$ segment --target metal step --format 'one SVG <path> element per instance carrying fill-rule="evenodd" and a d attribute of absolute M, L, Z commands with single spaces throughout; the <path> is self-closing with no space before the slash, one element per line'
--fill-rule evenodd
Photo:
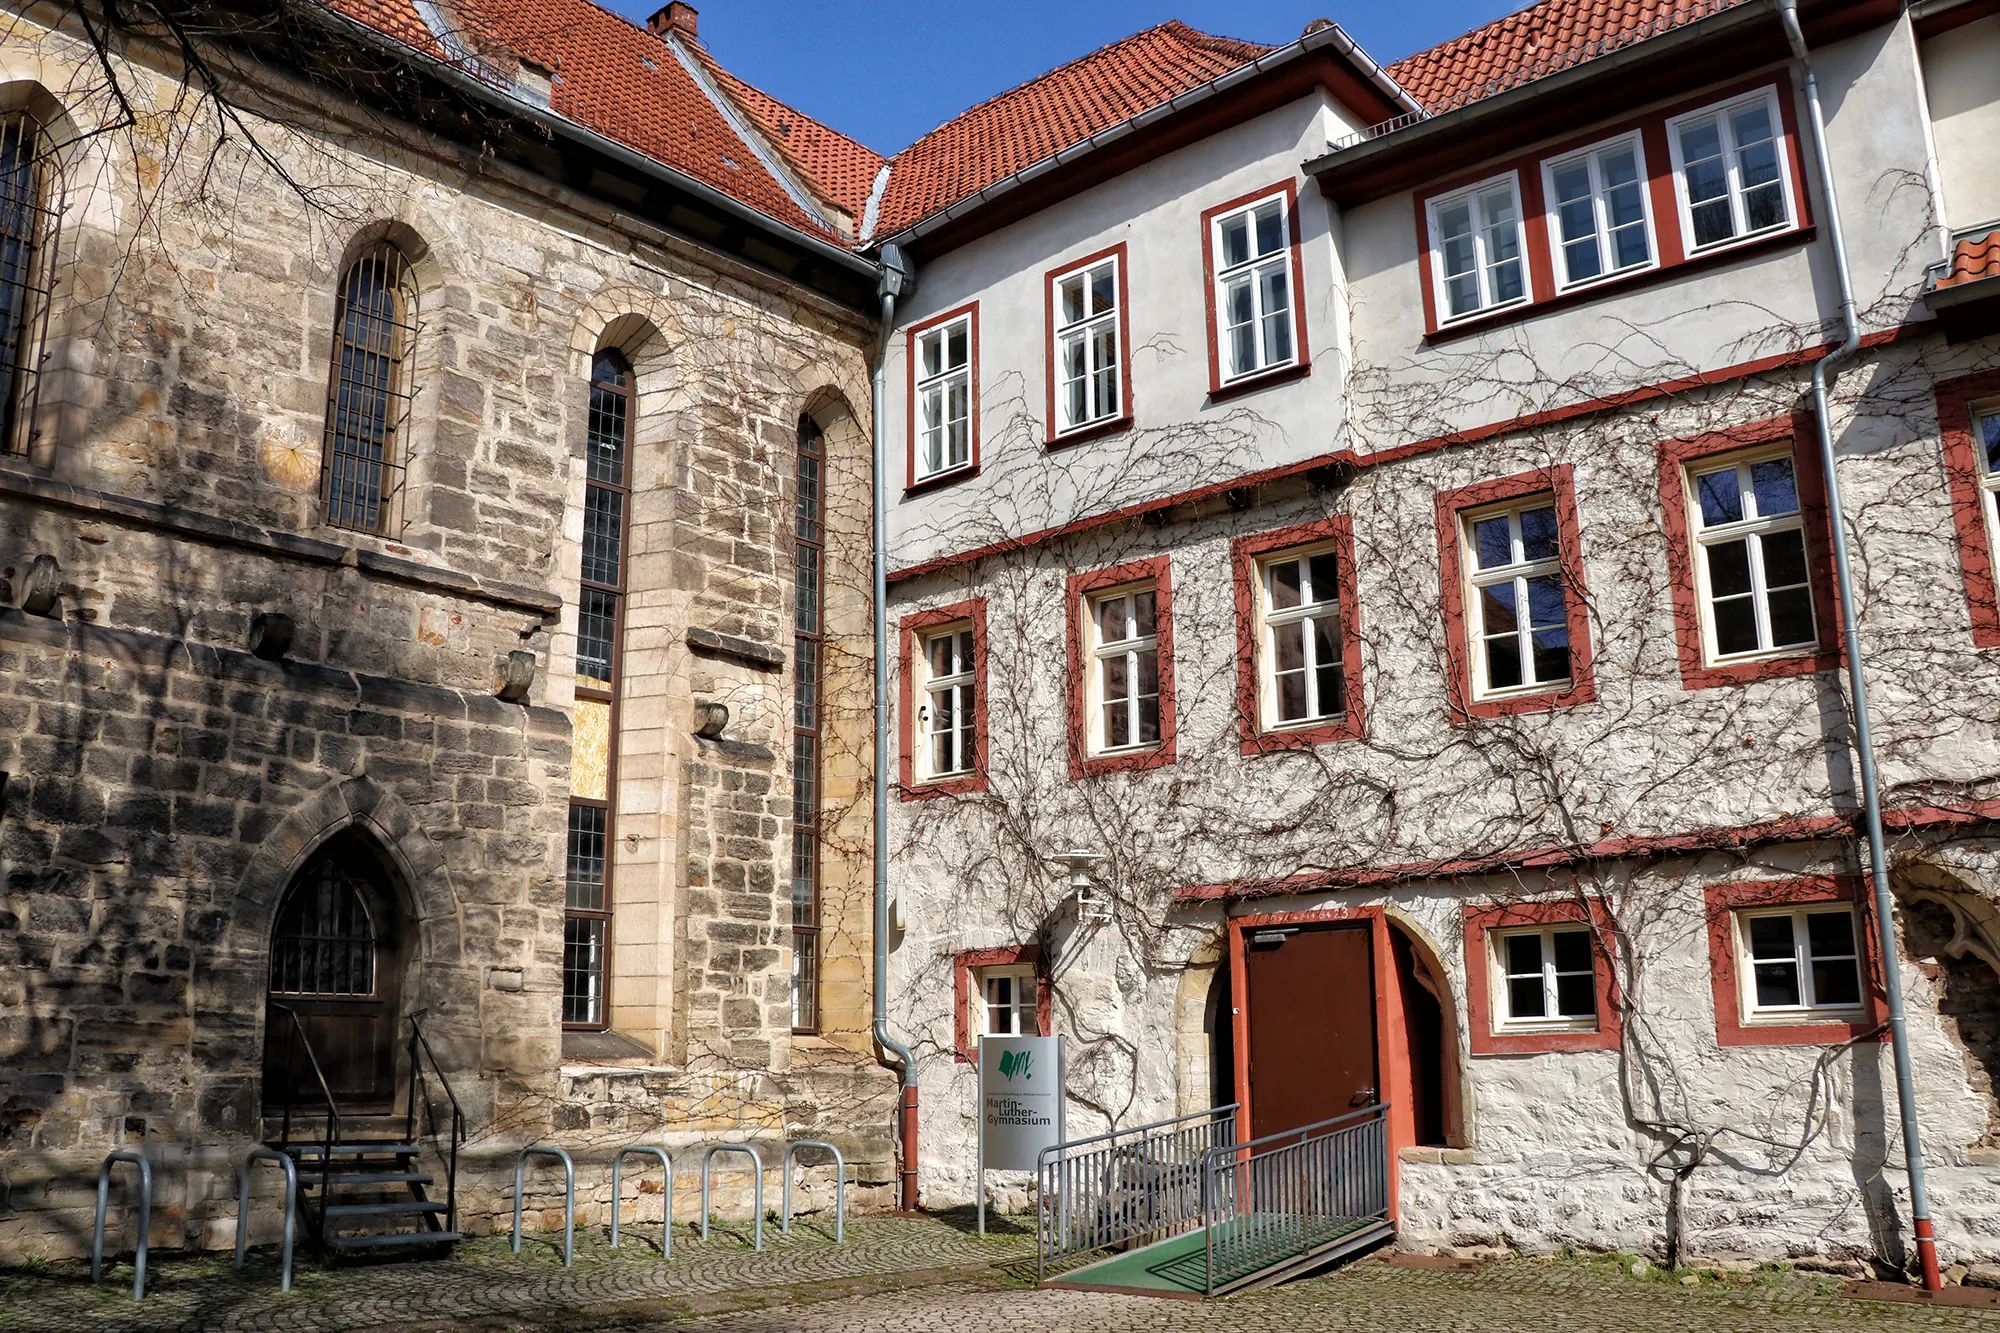
<path fill-rule="evenodd" d="M 441 1215 L 447 1211 L 447 1205 L 440 1202 L 409 1200 L 400 1200 L 392 1202 L 328 1204 L 323 1213 L 329 1224 L 337 1220 L 385 1218 L 426 1215 Z"/>
<path fill-rule="evenodd" d="M 427 1173 L 365 1170 L 357 1172 L 349 1167 L 335 1166 L 327 1183 L 332 1188 L 389 1185 L 428 1185 L 433 1183 L 433 1176 Z M 315 1169 L 300 1173 L 299 1182 L 301 1188 L 319 1188 L 322 1174 Z"/>
<path fill-rule="evenodd" d="M 419 1146 L 401 1142 L 370 1142 L 356 1141 L 337 1144 L 332 1147 L 331 1154 L 332 1158 L 376 1156 L 393 1156 L 400 1157 L 417 1155 L 420 1150 Z M 280 1145 L 278 1150 L 299 1159 L 321 1160 L 328 1155 L 324 1145 L 319 1143 L 296 1144 Z"/>
<path fill-rule="evenodd" d="M 362 1235 L 329 1235 L 324 1242 L 332 1249 L 362 1249 L 428 1246 L 456 1243 L 463 1239 L 462 1234 L 452 1231 L 424 1231 L 399 1233 Z"/>

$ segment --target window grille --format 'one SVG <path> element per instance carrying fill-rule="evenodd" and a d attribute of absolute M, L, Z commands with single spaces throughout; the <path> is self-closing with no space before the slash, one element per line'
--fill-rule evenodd
<path fill-rule="evenodd" d="M 49 202 L 38 126 L 30 116 L 19 112 L 0 118 L 0 454 L 27 453 L 32 438 L 44 331 L 48 312 L 53 266 L 49 260 L 56 219 Z"/>
<path fill-rule="evenodd" d="M 322 487 L 325 520 L 330 526 L 370 532 L 384 531 L 402 470 L 397 449 L 409 409 L 408 359 L 415 335 L 416 301 L 408 263 L 398 249 L 383 242 L 369 248 L 350 265 L 340 284 L 325 436 Z"/>
<path fill-rule="evenodd" d="M 283 995 L 369 997 L 375 993 L 376 932 L 363 898 L 364 881 L 331 857 L 321 860 L 317 873 L 304 879 L 286 901 L 274 938 L 270 992 Z"/>
<path fill-rule="evenodd" d="M 602 800 L 573 795 L 569 813 L 562 1017 L 565 1026 L 598 1029 L 608 1024 L 607 956 L 613 909 L 611 847 L 617 752 L 617 703 L 625 582 L 630 460 L 636 386 L 630 366 L 616 351 L 605 351 L 594 359 L 586 419 L 586 488 L 575 663 L 578 707 L 609 708 L 610 720 L 597 743 L 604 753 L 574 757 L 579 772 L 589 759 L 603 774 Z"/>
<path fill-rule="evenodd" d="M 822 569 L 824 554 L 824 434 L 810 416 L 801 416 L 798 426 L 795 564 L 797 596 L 795 646 L 794 812 L 792 901 L 794 948 L 792 1016 L 794 1031 L 808 1033 L 819 1031 L 820 885 L 819 795 L 821 726 L 820 685 L 822 659 Z"/>

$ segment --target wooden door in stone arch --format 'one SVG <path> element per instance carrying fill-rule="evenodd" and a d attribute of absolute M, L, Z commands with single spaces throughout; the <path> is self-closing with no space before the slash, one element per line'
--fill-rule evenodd
<path fill-rule="evenodd" d="M 405 936 L 395 894 L 385 866 L 359 835 L 337 837 L 313 855 L 295 878 L 278 910 L 271 941 L 263 1066 L 264 1106 L 323 1107 L 324 1097 L 307 1054 L 307 1047 L 343 1113 L 376 1113 L 390 1111 L 395 1100 Z"/>

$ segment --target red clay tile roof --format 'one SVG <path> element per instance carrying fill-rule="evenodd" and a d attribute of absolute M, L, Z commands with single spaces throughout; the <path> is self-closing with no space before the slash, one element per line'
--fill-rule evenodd
<path fill-rule="evenodd" d="M 483 58 L 512 66 L 520 57 L 556 72 L 551 109 L 589 129 L 689 175 L 782 222 L 824 237 L 829 234 L 823 221 L 800 207 L 739 137 L 659 36 L 585 0 L 461 0 L 450 7 L 468 44 Z M 410 0 L 327 0 L 332 9 L 402 41 L 431 58 L 445 57 Z"/>
<path fill-rule="evenodd" d="M 1949 270 L 1934 283 L 1934 289 L 1942 289 L 1992 278 L 2000 278 L 2000 231 L 1995 231 L 1980 237 L 1968 237 L 1960 239 L 1954 249 Z"/>
<path fill-rule="evenodd" d="M 820 198 L 850 214 L 858 227 L 875 180 L 887 158 L 733 76 L 696 47 L 724 94 L 737 104 L 757 129 Z"/>
<path fill-rule="evenodd" d="M 1388 66 L 1387 73 L 1435 114 L 1474 102 L 1733 7 L 1748 0 L 1546 0 Z"/>
<path fill-rule="evenodd" d="M 1173 20 L 1100 49 L 981 104 L 940 126 L 895 156 L 876 235 L 890 235 L 1053 154 L 1265 55 L 1274 48 L 1204 34 Z"/>

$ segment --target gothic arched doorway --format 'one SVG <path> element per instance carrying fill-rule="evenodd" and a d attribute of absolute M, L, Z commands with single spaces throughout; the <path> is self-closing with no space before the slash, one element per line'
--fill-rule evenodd
<path fill-rule="evenodd" d="M 317 851 L 296 876 L 278 911 L 271 941 L 263 1068 L 264 1103 L 267 1107 L 320 1105 L 324 1100 L 312 1067 L 314 1059 L 343 1112 L 374 1112 L 390 1110 L 395 1096 L 397 1032 L 404 958 L 397 900 L 385 867 L 360 835 L 342 834 Z"/>

